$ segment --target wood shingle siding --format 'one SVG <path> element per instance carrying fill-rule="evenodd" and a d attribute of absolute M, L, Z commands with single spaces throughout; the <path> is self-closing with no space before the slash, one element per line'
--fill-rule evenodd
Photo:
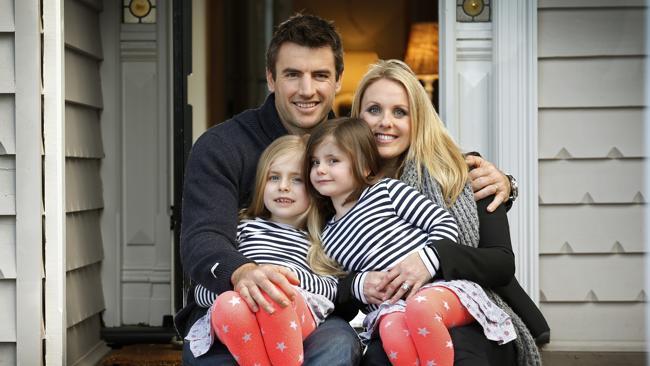
<path fill-rule="evenodd" d="M 14 32 L 15 28 L 14 23 L 14 0 L 0 0 L 0 32 Z"/>
<path fill-rule="evenodd" d="M 539 117 L 539 124 L 544 127 L 539 131 L 539 159 L 596 158 L 615 158 L 624 157 L 631 158 L 642 157 L 644 153 L 643 134 L 638 132 L 643 131 L 644 115 L 644 109 L 637 107 L 625 108 L 549 109 L 540 110 Z M 588 145 L 583 141 L 589 141 Z"/>
<path fill-rule="evenodd" d="M 0 129 L 0 156 L 7 154 L 11 155 L 15 155 L 15 125 L 14 96 L 11 94 L 0 94 L 0 126 L 2 126 Z"/>
<path fill-rule="evenodd" d="M 16 310 L 16 288 L 15 281 L 6 279 L 0 279 L 0 308 L 3 309 L 0 313 L 0 321 L 3 325 L 0 329 L 0 347 L 3 342 L 16 342 L 16 322 L 15 318 Z M 0 365 L 3 365 L 2 360 L 5 357 L 3 353 L 0 353 Z M 2 352 L 3 348 L 0 348 L 0 352 Z"/>
<path fill-rule="evenodd" d="M 102 242 L 99 220 L 100 210 L 87 210 L 84 211 L 69 213 L 66 220 L 67 252 L 66 264 L 69 271 L 99 262 L 103 259 Z"/>
<path fill-rule="evenodd" d="M 14 58 L 14 33 L 0 33 L 0 93 L 15 93 L 15 81 Z"/>
<path fill-rule="evenodd" d="M 15 215 L 16 211 L 15 202 L 15 183 L 16 173 L 15 160 L 14 156 L 2 155 L 0 157 L 0 215 Z"/>
<path fill-rule="evenodd" d="M 84 55 L 66 48 L 65 57 L 65 87 L 66 103 L 80 104 L 84 106 L 102 109 L 102 98 L 99 71 L 99 63 L 97 59 Z"/>
<path fill-rule="evenodd" d="M 94 108 L 90 108 L 79 105 L 69 104 L 65 108 L 66 130 L 66 149 L 65 153 L 67 157 L 88 158 L 95 158 L 100 159 L 104 157 L 103 144 L 101 136 L 101 129 L 98 111 Z"/>
<path fill-rule="evenodd" d="M 77 211 L 98 209 L 103 207 L 102 188 L 101 180 L 99 172 L 99 160 L 95 159 L 90 159 L 68 158 L 66 161 L 66 209 L 68 213 Z"/>
<path fill-rule="evenodd" d="M 540 208 L 540 254 L 587 254 L 644 253 L 644 229 L 643 225 L 644 205 L 614 204 L 616 205 L 545 205 Z"/>
<path fill-rule="evenodd" d="M 103 256 L 101 232 L 99 222 L 103 206 L 103 185 L 100 173 L 101 161 L 104 157 L 100 116 L 103 105 L 100 74 L 100 67 L 103 56 L 101 42 L 99 14 L 102 8 L 101 1 L 66 0 L 64 8 L 65 16 L 65 127 L 66 233 L 66 277 L 67 363 L 71 364 L 96 362 L 105 346 L 100 337 L 101 314 L 105 307 L 101 278 L 101 267 Z"/>
<path fill-rule="evenodd" d="M 628 203 L 632 204 L 643 203 L 647 196 L 643 182 L 644 163 L 642 159 L 636 158 L 632 159 L 588 159 L 545 160 L 539 162 L 540 179 L 539 190 L 540 203 L 547 204 L 607 204 Z"/>
<path fill-rule="evenodd" d="M 0 310 L 0 324 L 4 324 L 0 329 L 0 366 L 13 366 L 17 364 L 17 313 L 16 309 L 17 301 L 16 290 L 17 264 L 16 245 L 16 162 L 15 158 L 16 150 L 15 78 L 15 14 L 14 0 L 0 0 Z"/>
<path fill-rule="evenodd" d="M 613 351 L 637 351 L 644 350 L 645 321 L 643 321 L 646 304 L 642 302 L 628 302 L 624 303 L 604 302 L 545 302 L 543 309 L 545 316 L 551 320 L 552 334 L 552 345 L 555 349 L 572 350 L 587 350 L 600 352 Z"/>
<path fill-rule="evenodd" d="M 68 327 L 72 327 L 96 314 L 100 313 L 104 308 L 104 303 L 101 284 L 101 269 L 99 263 L 95 263 L 78 269 L 67 272 L 67 321 Z"/>
<path fill-rule="evenodd" d="M 103 343 L 100 338 L 101 320 L 101 314 L 96 314 L 67 329 L 67 339 L 66 341 L 68 365 L 75 365 L 76 361 L 84 359 L 93 354 L 98 348 L 102 347 Z M 82 362 L 78 364 L 95 364 L 91 363 Z"/>
<path fill-rule="evenodd" d="M 0 281 L 4 280 L 15 279 L 16 277 L 16 269 L 15 262 L 16 252 L 15 243 L 16 237 L 15 218 L 12 216 L 0 216 Z"/>
<path fill-rule="evenodd" d="M 644 272 L 646 258 L 644 218 L 648 196 L 643 180 L 646 161 L 644 131 L 646 54 L 645 41 L 647 8 L 644 0 L 538 0 L 539 141 L 540 265 L 540 306 L 549 321 L 552 331 L 550 349 L 577 351 L 640 351 L 644 350 L 647 303 Z"/>
<path fill-rule="evenodd" d="M 539 13 L 538 26 L 546 30 L 538 37 L 539 57 L 545 57 L 613 56 L 622 55 L 643 55 L 645 38 L 638 36 L 645 32 L 644 23 L 644 13 L 635 8 L 621 8 L 604 11 L 600 9 L 550 9 Z"/>
<path fill-rule="evenodd" d="M 66 19 L 74 19 L 74 22 L 66 23 L 65 38 L 66 47 L 99 60 L 103 58 L 102 53 L 99 26 L 99 14 L 96 9 L 80 1 L 66 1 L 64 10 Z"/>
<path fill-rule="evenodd" d="M 539 80 L 539 108 L 616 107 L 642 106 L 644 102 L 644 59 L 640 57 L 636 58 L 622 57 L 601 58 L 567 59 L 539 59 L 539 74 L 545 76 Z"/>

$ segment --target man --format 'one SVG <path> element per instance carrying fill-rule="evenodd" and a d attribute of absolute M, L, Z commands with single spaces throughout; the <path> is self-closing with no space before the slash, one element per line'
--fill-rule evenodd
<path fill-rule="evenodd" d="M 264 291 L 278 306 L 287 306 L 294 295 L 292 284 L 296 282 L 290 272 L 278 266 L 257 264 L 238 253 L 235 242 L 238 210 L 248 204 L 253 187 L 257 160 L 264 149 L 276 138 L 286 134 L 304 134 L 333 115 L 331 110 L 335 94 L 340 89 L 343 70 L 343 53 L 340 37 L 331 23 L 312 15 L 296 15 L 281 24 L 275 32 L 267 51 L 267 82 L 271 94 L 259 109 L 245 111 L 225 122 L 206 131 L 195 144 L 187 164 L 184 186 L 181 244 L 181 258 L 184 269 L 194 281 L 217 293 L 233 289 L 237 290 L 252 310 L 273 312 L 272 305 L 261 296 Z M 358 364 L 361 357 L 361 349 L 355 332 L 342 316 L 332 315 L 304 341 L 304 365 L 348 366 Z M 186 343 L 183 352 L 184 363 L 190 365 L 236 365 L 235 361 L 224 346 L 217 339 L 207 355 L 194 358 Z M 491 195 L 499 185 L 505 198 L 509 193 L 508 181 L 489 163 L 480 161 L 484 191 L 477 194 Z M 191 290 L 187 305 L 176 317 L 177 327 L 184 336 L 195 321 L 206 313 L 206 309 L 197 307 Z M 336 310 L 347 319 L 356 313 L 356 308 L 349 303 L 349 281 L 342 280 L 339 289 L 341 294 Z"/>

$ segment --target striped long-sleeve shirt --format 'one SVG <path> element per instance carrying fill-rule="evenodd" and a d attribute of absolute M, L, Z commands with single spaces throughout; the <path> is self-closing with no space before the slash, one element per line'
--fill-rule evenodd
<path fill-rule="evenodd" d="M 450 240 L 457 243 L 458 228 L 454 219 L 448 212 L 428 199 L 413 188 L 397 180 L 385 178 L 364 190 L 354 207 L 342 217 L 336 220 L 332 218 L 326 225 L 322 234 L 323 247 L 328 255 L 342 265 L 345 271 L 387 271 L 411 253 L 417 252 L 431 274 L 435 275 L 440 264 L 433 243 L 438 240 Z M 367 304 L 363 293 L 364 275 L 359 275 L 354 281 L 352 291 L 355 297 Z M 370 312 L 378 307 L 370 305 L 364 310 Z"/>
<path fill-rule="evenodd" d="M 337 279 L 332 276 L 321 276 L 312 272 L 307 262 L 307 253 L 311 245 L 305 231 L 297 229 L 289 225 L 274 222 L 260 218 L 252 220 L 242 220 L 238 226 L 237 235 L 238 249 L 243 255 L 259 264 L 273 264 L 287 267 L 295 273 L 300 281 L 300 287 L 312 293 L 322 295 L 334 302 L 336 297 Z M 204 307 L 210 307 L 218 295 L 199 285 L 195 288 L 195 299 L 198 305 Z"/>

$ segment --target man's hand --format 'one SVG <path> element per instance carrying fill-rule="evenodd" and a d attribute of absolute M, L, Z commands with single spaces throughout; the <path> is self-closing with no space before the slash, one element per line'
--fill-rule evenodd
<path fill-rule="evenodd" d="M 430 281 L 432 277 L 417 252 L 413 252 L 387 272 L 383 280 L 377 287 L 377 291 L 385 292 L 384 301 L 389 299 L 392 304 L 403 298 L 408 298 L 414 295 L 420 288 L 424 284 Z M 409 284 L 407 291 L 401 286 L 405 283 Z"/>
<path fill-rule="evenodd" d="M 471 155 L 466 155 L 465 160 L 471 170 L 469 176 L 474 193 L 474 197 L 476 201 L 494 194 L 496 196 L 488 206 L 487 211 L 492 212 L 501 204 L 509 199 L 510 195 L 510 182 L 506 175 L 501 172 L 490 162 L 480 157 Z"/>
<path fill-rule="evenodd" d="M 288 306 L 295 298 L 295 292 L 292 286 L 300 283 L 295 274 L 285 267 L 267 264 L 258 265 L 253 263 L 248 263 L 240 267 L 232 274 L 231 279 L 234 288 L 246 302 L 253 312 L 257 312 L 260 306 L 271 315 L 274 311 L 273 305 L 264 298 L 263 292 L 267 294 L 273 301 L 283 307 Z"/>

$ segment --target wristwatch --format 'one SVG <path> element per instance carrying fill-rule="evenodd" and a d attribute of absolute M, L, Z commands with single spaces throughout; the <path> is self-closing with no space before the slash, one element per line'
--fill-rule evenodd
<path fill-rule="evenodd" d="M 517 198 L 519 193 L 518 190 L 518 184 L 516 179 L 511 175 L 506 175 L 510 183 L 511 192 L 510 193 L 509 200 L 512 204 Z"/>

